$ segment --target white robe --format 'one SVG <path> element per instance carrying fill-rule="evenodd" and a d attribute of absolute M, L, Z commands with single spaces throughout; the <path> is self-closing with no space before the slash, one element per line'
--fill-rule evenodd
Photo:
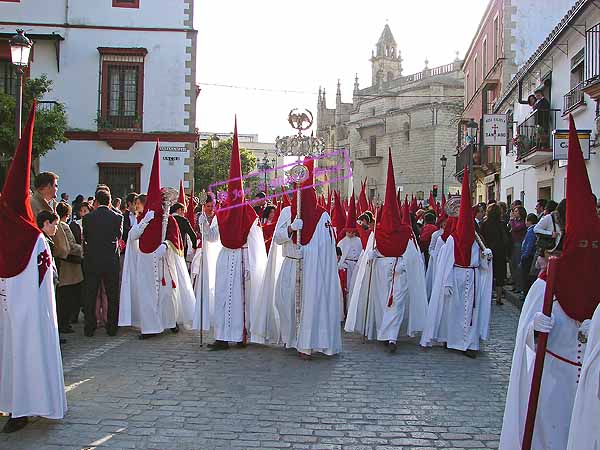
<path fill-rule="evenodd" d="M 0 278 L 0 412 L 11 413 L 14 418 L 29 416 L 40 416 L 52 419 L 60 419 L 64 417 L 67 410 L 63 371 L 59 341 L 52 267 L 48 268 L 40 286 L 38 267 L 38 255 L 46 250 L 50 256 L 50 251 L 44 237 L 39 235 L 29 261 L 24 271 L 15 277 L 7 278 Z"/>
<path fill-rule="evenodd" d="M 243 342 L 244 319 L 247 332 L 251 332 L 252 323 L 260 301 L 259 292 L 266 266 L 267 258 L 262 229 L 257 218 L 250 229 L 245 246 L 241 249 L 230 249 L 223 246 L 219 252 L 216 265 L 213 325 L 214 339 L 229 342 Z M 205 225 L 204 236 L 206 240 L 213 243 L 220 240 L 219 227 L 216 216 L 210 226 Z"/>
<path fill-rule="evenodd" d="M 454 252 L 454 238 L 450 236 L 439 252 L 438 259 L 427 316 L 427 322 L 421 340 L 421 346 L 430 346 L 434 343 L 446 343 L 448 348 L 464 351 L 469 350 L 479 350 L 480 340 L 487 340 L 491 308 L 492 278 L 492 263 L 482 256 L 478 244 L 474 242 L 471 249 L 471 263 L 469 268 L 455 267 Z M 446 287 L 453 291 L 451 296 L 446 296 Z"/>
<path fill-rule="evenodd" d="M 119 314 L 119 326 L 130 326 L 140 329 L 142 334 L 156 334 L 175 327 L 179 322 L 186 327 L 191 327 L 194 316 L 195 302 L 195 297 L 189 274 L 183 256 L 179 255 L 174 247 L 170 244 L 164 257 L 160 258 L 152 253 L 143 253 L 139 248 L 139 240 L 148 224 L 139 223 L 133 226 L 129 233 L 123 268 Z M 165 280 L 165 286 L 161 285 L 163 276 Z"/>
<path fill-rule="evenodd" d="M 353 282 L 356 279 L 355 272 L 358 266 L 358 262 L 362 252 L 362 243 L 359 237 L 351 237 L 345 236 L 337 245 L 342 250 L 342 254 L 338 264 L 338 269 L 345 269 L 347 273 L 347 286 L 348 294 L 347 298 L 350 299 L 353 286 Z"/>
<path fill-rule="evenodd" d="M 567 450 L 574 450 L 587 449 L 596 450 L 600 449 L 600 428 L 599 424 L 600 418 L 600 304 L 594 313 L 588 336 L 588 340 L 578 388 L 575 398 L 572 415 Z"/>
<path fill-rule="evenodd" d="M 534 364 L 536 347 L 534 339 L 533 321 L 535 313 L 542 311 L 546 282 L 538 278 L 532 286 L 525 301 L 518 325 L 500 442 L 500 450 L 520 450 L 523 436 Z M 545 359 L 532 444 L 532 450 L 562 450 L 566 449 L 574 401 L 579 379 L 578 367 L 565 362 L 547 353 Z M 548 337 L 547 350 L 571 361 L 581 363 L 586 346 L 578 341 L 579 324 L 565 314 L 558 302 L 554 302 L 552 314 L 555 323 Z M 578 447 L 586 450 L 594 447 Z M 595 417 L 596 426 L 600 417 Z"/>
<path fill-rule="evenodd" d="M 440 248 L 446 243 L 440 239 L 445 229 L 441 228 L 432 234 L 431 241 L 429 247 L 429 260 L 426 272 L 426 282 L 427 294 L 428 300 L 431 296 L 433 282 L 435 275 L 435 269 L 437 261 L 437 255 Z"/>
<path fill-rule="evenodd" d="M 376 258 L 369 262 L 364 257 L 361 262 L 345 326 L 345 331 L 363 333 L 365 313 L 369 316 L 367 328 L 369 338 L 385 341 L 396 341 L 399 336 L 414 336 L 424 328 L 427 309 L 427 299 L 425 285 L 425 274 L 420 252 L 414 241 L 410 240 L 402 257 L 383 257 L 376 251 Z M 370 296 L 367 301 L 367 292 L 369 288 L 369 276 L 371 276 L 371 285 Z M 373 240 L 367 244 L 367 249 L 372 248 Z M 388 306 L 392 294 L 392 305 Z M 369 301 L 369 311 L 365 311 Z M 371 274 L 371 263 L 373 266 Z"/>
<path fill-rule="evenodd" d="M 210 242 L 206 239 L 202 240 L 202 248 L 198 248 L 194 256 L 191 267 L 196 303 L 192 328 L 194 330 L 200 330 L 200 322 L 202 318 L 202 327 L 203 331 L 209 331 L 213 322 L 214 310 L 214 297 L 217 257 L 222 247 L 220 241 Z"/>
<path fill-rule="evenodd" d="M 339 353 L 342 349 L 340 303 L 342 294 L 338 275 L 335 237 L 328 213 L 323 213 L 309 243 L 302 247 L 302 302 L 299 332 L 297 337 L 296 303 L 295 296 L 297 259 L 299 255 L 287 229 L 292 222 L 291 207 L 286 207 L 281 212 L 274 234 L 269 257 L 269 271 L 266 275 L 261 291 L 265 302 L 260 309 L 260 313 L 254 326 L 253 339 L 259 342 L 283 342 L 287 347 L 310 353 L 315 351 L 330 355 Z"/>

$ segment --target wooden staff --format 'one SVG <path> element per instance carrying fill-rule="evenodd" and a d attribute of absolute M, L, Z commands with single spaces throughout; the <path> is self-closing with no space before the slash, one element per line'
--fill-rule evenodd
<path fill-rule="evenodd" d="M 543 369 L 547 345 L 548 333 L 542 332 L 538 332 L 536 354 L 532 379 L 525 425 L 522 444 L 522 450 L 531 450 L 532 441 L 538 404 Z M 557 257 L 551 257 L 548 264 L 547 271 L 547 279 L 542 313 L 547 316 L 551 316 L 555 288 L 558 259 Z"/>
<path fill-rule="evenodd" d="M 296 332 L 296 341 L 298 345 L 300 330 L 302 307 L 302 280 L 303 260 L 301 240 L 301 231 L 300 229 L 296 231 L 297 249 L 298 257 L 297 262 L 295 296 L 295 307 L 296 323 L 297 327 Z M 296 219 L 301 219 L 301 193 L 302 187 L 301 182 L 298 182 L 297 199 L 297 210 Z M 298 158 L 298 163 L 301 164 L 300 158 Z"/>
<path fill-rule="evenodd" d="M 242 291 L 243 313 L 243 334 L 242 341 L 245 346 L 247 342 L 247 337 L 246 314 L 246 286 L 245 281 L 246 275 L 244 255 L 244 249 L 242 246 L 241 251 L 241 257 L 242 279 Z"/>
<path fill-rule="evenodd" d="M 373 267 L 374 263 L 374 258 L 370 265 L 369 277 L 367 294 L 365 314 L 363 328 L 363 335 L 362 340 L 364 344 L 366 342 L 367 334 L 367 322 L 369 307 L 372 276 Z M 373 231 L 373 240 L 371 252 L 375 250 L 375 232 L 377 224 L 377 220 L 376 219 Z"/>

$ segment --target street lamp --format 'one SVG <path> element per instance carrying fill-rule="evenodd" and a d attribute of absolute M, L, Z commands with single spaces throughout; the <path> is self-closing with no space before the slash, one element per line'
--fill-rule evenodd
<path fill-rule="evenodd" d="M 445 195 L 444 185 L 445 183 L 445 170 L 447 162 L 447 158 L 444 153 L 441 158 L 440 158 L 442 170 L 442 180 L 441 187 L 442 195 Z"/>
<path fill-rule="evenodd" d="M 263 171 L 264 177 L 264 182 L 265 194 L 269 195 L 268 194 L 267 173 L 268 170 L 272 169 L 272 166 L 269 164 L 268 153 L 269 152 L 265 151 L 264 156 L 261 163 L 258 166 L 261 171 Z"/>
<path fill-rule="evenodd" d="M 213 183 L 217 183 L 216 174 L 216 151 L 217 151 L 220 139 L 219 138 L 215 133 L 214 135 L 210 137 L 210 141 L 213 151 Z"/>
<path fill-rule="evenodd" d="M 33 44 L 31 40 L 26 37 L 23 29 L 16 29 L 17 33 L 10 41 L 11 55 L 11 59 L 16 71 L 17 77 L 16 108 L 15 116 L 16 136 L 19 141 L 21 138 L 22 95 L 23 79 L 24 72 L 29 63 L 30 50 Z"/>

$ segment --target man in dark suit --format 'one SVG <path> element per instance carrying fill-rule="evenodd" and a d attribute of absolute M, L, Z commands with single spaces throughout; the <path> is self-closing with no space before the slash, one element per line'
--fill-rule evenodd
<path fill-rule="evenodd" d="M 197 238 L 196 234 L 192 228 L 190 223 L 186 217 L 184 217 L 184 205 L 180 203 L 176 203 L 171 207 L 170 212 L 176 221 L 178 225 L 183 242 L 184 248 L 184 259 L 187 255 L 188 247 L 188 242 L 186 236 L 189 236 L 193 249 L 197 249 Z"/>
<path fill-rule="evenodd" d="M 84 292 L 85 304 L 85 336 L 93 336 L 96 326 L 95 308 L 98 289 L 103 280 L 108 302 L 107 321 L 106 327 L 108 336 L 113 336 L 117 334 L 119 303 L 119 273 L 120 269 L 118 243 L 122 236 L 123 224 L 123 216 L 110 209 L 111 197 L 109 191 L 99 190 L 96 194 L 96 199 L 99 207 L 83 218 L 83 238 L 85 282 Z"/>

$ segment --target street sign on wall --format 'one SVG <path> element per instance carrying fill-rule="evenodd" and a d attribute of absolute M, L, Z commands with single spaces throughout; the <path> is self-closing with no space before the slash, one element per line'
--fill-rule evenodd
<path fill-rule="evenodd" d="M 553 130 L 553 160 L 566 161 L 568 158 L 568 150 L 569 130 Z M 590 157 L 590 140 L 591 130 L 578 130 L 577 132 L 584 159 L 589 161 Z M 559 166 L 563 166 L 564 164 L 559 163 Z"/>
<path fill-rule="evenodd" d="M 508 146 L 508 122 L 506 114 L 483 114 L 483 145 L 490 146 Z"/>

